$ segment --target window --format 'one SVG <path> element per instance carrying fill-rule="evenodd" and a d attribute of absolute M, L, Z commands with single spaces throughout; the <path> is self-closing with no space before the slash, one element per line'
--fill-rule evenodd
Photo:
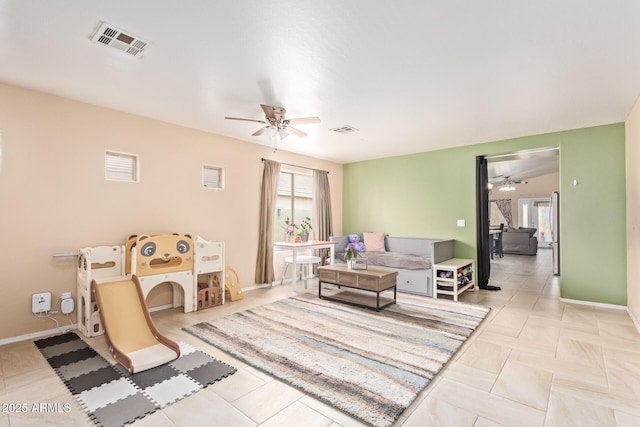
<path fill-rule="evenodd" d="M 224 180 L 223 169 L 220 167 L 207 165 L 203 165 L 203 187 L 213 189 L 224 189 Z"/>
<path fill-rule="evenodd" d="M 312 175 L 302 174 L 290 172 L 280 172 L 276 208 L 276 216 L 274 228 L 274 241 L 286 241 L 285 222 L 287 217 L 294 223 L 299 225 L 303 221 L 305 217 L 312 217 L 312 202 L 313 182 Z"/>
<path fill-rule="evenodd" d="M 106 152 L 105 163 L 105 178 L 108 180 L 119 181 L 134 182 L 138 182 L 138 158 L 136 155 L 114 152 Z"/>

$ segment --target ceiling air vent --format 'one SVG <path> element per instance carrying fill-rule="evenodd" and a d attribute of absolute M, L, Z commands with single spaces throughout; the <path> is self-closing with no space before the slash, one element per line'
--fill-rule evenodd
<path fill-rule="evenodd" d="M 115 48 L 133 56 L 142 57 L 144 50 L 148 43 L 114 26 L 104 22 L 102 22 L 90 39 L 94 42 Z"/>
<path fill-rule="evenodd" d="M 357 131 L 358 129 L 355 128 L 349 125 L 346 125 L 335 128 L 329 130 L 339 133 L 346 134 L 352 133 Z"/>

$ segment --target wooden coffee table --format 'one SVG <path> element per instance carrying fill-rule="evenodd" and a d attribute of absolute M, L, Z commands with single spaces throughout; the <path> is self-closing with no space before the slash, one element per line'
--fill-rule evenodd
<path fill-rule="evenodd" d="M 396 279 L 399 272 L 392 270 L 371 269 L 363 270 L 350 270 L 346 265 L 340 264 L 325 266 L 318 267 L 319 275 L 319 284 L 318 295 L 320 299 L 333 300 L 369 308 L 373 308 L 379 311 L 383 308 L 396 303 Z M 322 295 L 322 283 L 327 283 L 361 291 L 374 292 L 376 296 L 374 305 L 371 297 L 367 294 L 347 290 L 330 295 Z M 393 289 L 393 298 L 385 297 L 380 297 L 381 292 L 385 291 Z"/>

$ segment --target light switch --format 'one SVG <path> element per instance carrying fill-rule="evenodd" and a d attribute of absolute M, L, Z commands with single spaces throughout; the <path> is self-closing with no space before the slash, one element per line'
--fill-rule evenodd
<path fill-rule="evenodd" d="M 458 220 L 457 221 L 457 226 L 460 227 L 465 227 L 465 221 L 464 219 L 460 219 Z"/>

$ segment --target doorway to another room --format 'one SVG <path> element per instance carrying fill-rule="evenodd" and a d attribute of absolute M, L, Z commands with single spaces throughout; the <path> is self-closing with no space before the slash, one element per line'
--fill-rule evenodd
<path fill-rule="evenodd" d="M 540 272 L 547 271 L 553 267 L 552 246 L 553 236 L 552 231 L 551 204 L 552 194 L 559 192 L 559 147 L 548 147 L 544 148 L 508 153 L 486 157 L 487 163 L 488 199 L 488 216 L 490 239 L 489 249 L 495 250 L 496 230 L 504 229 L 501 234 L 501 246 L 498 257 L 496 252 L 492 252 L 489 262 L 490 280 L 491 285 L 504 286 L 514 281 L 514 275 L 518 269 L 538 268 Z"/>

